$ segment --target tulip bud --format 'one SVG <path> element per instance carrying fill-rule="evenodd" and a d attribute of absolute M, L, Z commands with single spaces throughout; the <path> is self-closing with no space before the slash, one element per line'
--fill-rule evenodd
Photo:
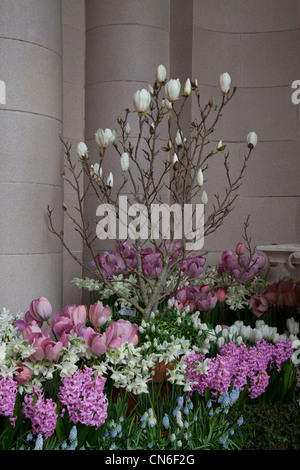
<path fill-rule="evenodd" d="M 203 185 L 203 173 L 201 169 L 199 169 L 197 173 L 197 182 L 200 189 Z"/>
<path fill-rule="evenodd" d="M 77 146 L 77 148 L 76 150 L 79 157 L 80 158 L 84 158 L 88 151 L 88 149 L 85 143 L 84 142 L 80 142 Z"/>
<path fill-rule="evenodd" d="M 172 102 L 178 99 L 180 94 L 181 86 L 179 79 L 171 79 L 166 83 L 165 88 L 166 97 L 169 102 Z"/>
<path fill-rule="evenodd" d="M 127 152 L 124 152 L 122 155 L 120 160 L 121 164 L 122 171 L 125 172 L 128 170 L 129 166 L 129 156 Z"/>
<path fill-rule="evenodd" d="M 151 97 L 150 92 L 145 89 L 140 90 L 136 91 L 133 97 L 133 104 L 137 112 L 142 113 L 146 112 L 149 106 L 151 101 Z"/>
<path fill-rule="evenodd" d="M 166 79 L 167 72 L 165 66 L 161 65 L 159 65 L 156 70 L 156 71 L 155 75 L 158 82 L 160 83 L 164 83 Z"/>
<path fill-rule="evenodd" d="M 107 186 L 111 189 L 113 186 L 113 175 L 111 171 L 107 179 Z"/>
<path fill-rule="evenodd" d="M 245 254 L 246 250 L 246 248 L 244 244 L 240 242 L 239 242 L 236 247 L 236 250 L 235 251 L 237 255 L 241 255 Z"/>
<path fill-rule="evenodd" d="M 129 124 L 127 121 L 125 128 L 125 134 L 128 136 L 130 133 L 131 129 Z"/>
<path fill-rule="evenodd" d="M 178 168 L 179 164 L 177 155 L 176 152 L 173 156 L 173 168 L 175 172 Z"/>
<path fill-rule="evenodd" d="M 203 191 L 201 198 L 202 203 L 205 205 L 207 205 L 208 201 L 208 197 L 206 191 Z"/>
<path fill-rule="evenodd" d="M 114 143 L 116 139 L 116 132 L 117 131 L 106 128 L 108 129 L 102 130 L 104 129 L 98 129 L 95 135 L 95 139 L 97 144 L 101 147 L 103 148 L 107 148 L 110 144 Z"/>
<path fill-rule="evenodd" d="M 184 94 L 185 96 L 189 96 L 191 92 L 191 83 L 189 77 L 186 81 L 184 88 Z"/>
<path fill-rule="evenodd" d="M 257 139 L 257 134 L 254 132 L 250 132 L 247 136 L 247 138 L 248 148 L 252 149 L 257 145 L 258 137 Z"/>
<path fill-rule="evenodd" d="M 229 74 L 227 72 L 220 75 L 220 81 L 219 79 L 220 84 L 220 88 L 223 93 L 225 94 L 229 92 L 231 82 L 231 78 Z"/>

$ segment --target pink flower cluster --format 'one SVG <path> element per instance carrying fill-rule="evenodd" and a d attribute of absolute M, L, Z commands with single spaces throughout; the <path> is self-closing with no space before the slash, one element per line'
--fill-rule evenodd
<path fill-rule="evenodd" d="M 211 289 L 210 285 L 203 285 L 198 288 L 194 286 L 188 286 L 184 287 L 179 290 L 174 294 L 174 298 L 180 308 L 184 307 L 189 306 L 191 313 L 195 309 L 202 311 L 211 311 L 216 305 L 219 299 L 219 297 L 217 293 Z"/>
<path fill-rule="evenodd" d="M 26 341 L 34 347 L 35 351 L 29 358 L 32 362 L 46 360 L 51 362 L 58 361 L 63 351 L 69 344 L 70 337 L 75 335 L 83 337 L 90 348 L 95 355 L 101 355 L 109 348 L 114 348 L 119 347 L 126 342 L 136 345 L 138 341 L 138 337 L 137 333 L 138 325 L 122 319 L 115 322 L 110 322 L 104 333 L 100 334 L 99 329 L 110 319 L 111 313 L 110 307 L 106 307 L 99 301 L 89 307 L 89 309 L 84 305 L 67 305 L 62 312 L 59 312 L 54 315 L 51 322 L 43 332 L 41 328 L 44 321 L 49 319 L 49 312 L 52 312 L 51 303 L 44 297 L 32 301 L 29 311 L 25 315 L 25 319 L 16 321 L 15 325 L 19 330 Z M 19 365 L 19 374 L 15 379 L 24 384 L 30 379 L 30 374 L 26 374 L 26 370 L 22 370 L 22 365 Z M 55 340 L 51 337 L 51 333 L 55 335 Z M 89 326 L 89 321 L 92 326 Z"/>
<path fill-rule="evenodd" d="M 4 416 L 9 418 L 13 426 L 14 426 L 16 418 L 13 418 L 15 403 L 17 392 L 18 387 L 16 382 L 10 376 L 5 379 L 0 375 L 0 415 Z"/>
<path fill-rule="evenodd" d="M 231 386 L 241 392 L 246 387 L 249 381 L 248 391 L 249 397 L 252 399 L 257 397 L 264 393 L 269 382 L 270 372 L 276 367 L 277 371 L 280 372 L 282 364 L 291 358 L 293 353 L 292 344 L 291 340 L 285 341 L 278 340 L 274 345 L 263 340 L 248 348 L 244 343 L 238 346 L 235 342 L 231 342 L 224 344 L 220 351 L 220 353 L 211 359 L 208 364 L 209 369 L 207 373 L 198 373 L 197 368 L 199 362 L 205 361 L 205 356 L 201 354 L 192 354 L 188 356 L 186 360 L 187 368 L 187 376 L 193 391 L 196 390 L 203 396 L 206 388 L 211 390 L 213 398 L 217 398 L 218 394 L 223 394 L 228 391 Z"/>
<path fill-rule="evenodd" d="M 61 402 L 65 407 L 62 411 L 68 410 L 69 418 L 75 424 L 79 422 L 87 426 L 94 426 L 98 428 L 105 422 L 107 415 L 107 411 L 108 401 L 106 396 L 103 391 L 106 380 L 105 378 L 98 376 L 93 376 L 93 370 L 85 365 L 84 370 L 77 370 L 72 377 L 67 377 L 62 379 L 62 386 L 60 387 L 58 396 Z"/>
<path fill-rule="evenodd" d="M 266 287 L 266 288 L 261 295 L 253 296 L 250 300 L 250 306 L 252 309 L 254 314 L 259 317 L 265 312 L 269 309 L 270 305 L 276 303 L 280 305 L 284 305 L 289 307 L 293 307 L 298 303 L 300 303 L 300 287 L 295 284 L 293 280 L 281 280 Z"/>
<path fill-rule="evenodd" d="M 263 269 L 266 263 L 266 258 L 262 255 L 258 254 L 254 254 L 251 258 L 245 255 L 246 251 L 245 245 L 241 243 L 238 243 L 235 252 L 227 250 L 222 253 L 221 263 L 219 265 L 219 270 L 221 274 L 231 274 L 242 283 L 246 284 L 250 282 L 257 273 Z"/>
<path fill-rule="evenodd" d="M 34 389 L 34 393 L 29 395 L 25 395 L 22 407 L 22 410 L 26 418 L 30 419 L 32 426 L 32 434 L 42 434 L 46 438 L 50 437 L 54 432 L 56 427 L 57 417 L 56 409 L 57 405 L 51 398 L 45 399 L 44 397 L 43 390 L 35 387 Z"/>
<path fill-rule="evenodd" d="M 96 258 L 97 264 L 105 277 L 110 278 L 116 275 L 134 272 L 138 268 L 137 259 L 137 253 L 135 247 L 130 245 L 126 242 L 121 242 L 117 241 L 115 245 L 115 251 L 110 252 L 106 251 L 102 254 L 98 254 Z M 141 250 L 142 266 L 144 275 L 151 279 L 157 278 L 161 273 L 163 263 L 160 251 L 149 247 Z M 204 271 L 205 258 L 192 254 L 183 261 L 179 261 L 179 265 L 184 273 L 191 278 L 196 278 Z M 170 257 L 170 264 L 174 262 L 174 260 L 180 256 L 180 249 L 179 244 L 177 241 L 174 245 L 174 249 Z M 166 244 L 166 249 L 169 250 L 169 241 Z M 93 260 L 92 263 L 95 267 L 96 264 Z"/>

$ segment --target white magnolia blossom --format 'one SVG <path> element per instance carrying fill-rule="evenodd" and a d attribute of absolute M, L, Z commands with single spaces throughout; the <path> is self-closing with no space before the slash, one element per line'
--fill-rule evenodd
<path fill-rule="evenodd" d="M 102 168 L 99 163 L 95 163 L 94 165 L 91 165 L 92 170 L 93 168 L 94 174 L 95 174 L 101 178 L 102 176 Z"/>
<path fill-rule="evenodd" d="M 223 143 L 222 145 L 222 140 L 220 140 L 217 146 L 217 150 L 218 150 L 222 147 Z"/>
<path fill-rule="evenodd" d="M 208 197 L 206 191 L 203 191 L 202 193 L 201 200 L 204 205 L 207 205 L 208 201 Z"/>
<path fill-rule="evenodd" d="M 128 170 L 129 166 L 129 156 L 127 152 L 124 152 L 121 156 L 120 160 L 122 171 L 125 172 Z"/>
<path fill-rule="evenodd" d="M 101 129 L 98 129 L 95 135 L 95 139 L 97 144 L 102 148 L 106 148 L 111 144 L 115 142 L 117 135 L 115 130 L 110 130 L 112 129 L 107 128 L 104 130 L 100 128 Z"/>
<path fill-rule="evenodd" d="M 252 131 L 247 136 L 247 143 L 249 148 L 254 148 L 257 144 L 258 138 L 256 133 Z"/>
<path fill-rule="evenodd" d="M 180 96 L 181 84 L 179 79 L 172 79 L 168 81 L 165 86 L 165 91 L 166 97 L 168 101 L 173 102 L 178 99 L 179 99 Z"/>
<path fill-rule="evenodd" d="M 185 96 L 189 96 L 191 92 L 191 82 L 189 78 L 188 78 L 185 83 L 184 90 L 184 94 Z"/>
<path fill-rule="evenodd" d="M 220 75 L 219 84 L 220 82 L 220 88 L 222 92 L 226 94 L 230 89 L 231 79 L 230 75 L 226 72 Z"/>
<path fill-rule="evenodd" d="M 137 112 L 142 113 L 146 112 L 150 104 L 151 100 L 151 95 L 149 91 L 145 89 L 141 89 L 143 90 L 137 90 L 134 95 L 133 98 L 133 104 Z"/>
<path fill-rule="evenodd" d="M 113 176 L 112 172 L 110 172 L 108 177 L 107 180 L 107 187 L 108 185 L 111 189 L 113 187 L 114 179 L 113 181 Z"/>
<path fill-rule="evenodd" d="M 79 157 L 80 158 L 84 157 L 88 152 L 88 149 L 85 143 L 83 142 L 79 142 L 76 149 L 77 154 Z"/>
<path fill-rule="evenodd" d="M 155 76 L 156 78 L 159 83 L 163 83 L 166 79 L 167 73 L 167 71 L 164 65 L 159 65 L 156 70 Z"/>
<path fill-rule="evenodd" d="M 203 176 L 203 172 L 202 172 L 201 168 L 200 168 L 197 173 L 197 182 L 200 189 L 203 185 L 204 180 Z"/>
<path fill-rule="evenodd" d="M 129 123 L 127 122 L 125 126 L 125 134 L 128 136 L 130 134 L 131 130 Z"/>

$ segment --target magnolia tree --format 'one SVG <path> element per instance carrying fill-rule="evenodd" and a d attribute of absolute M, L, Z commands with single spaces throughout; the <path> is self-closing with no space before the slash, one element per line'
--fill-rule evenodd
<path fill-rule="evenodd" d="M 64 203 L 63 208 L 74 224 L 91 256 L 90 262 L 85 264 L 70 250 L 64 239 L 64 234 L 55 229 L 52 216 L 53 210 L 48 207 L 50 230 L 59 237 L 68 252 L 91 275 L 141 313 L 146 320 L 152 312 L 156 312 L 161 302 L 178 289 L 181 282 L 202 272 L 205 259 L 201 255 L 204 238 L 218 229 L 232 209 L 251 153 L 257 142 L 257 135 L 253 132 L 248 133 L 246 152 L 238 174 L 233 180 L 229 168 L 229 153 L 222 143 L 212 146 L 212 135 L 225 107 L 236 93 L 236 87 L 231 88 L 231 79 L 227 72 L 220 76 L 220 102 L 216 105 L 212 96 L 206 103 L 202 103 L 197 80 L 187 79 L 183 88 L 179 79 L 167 79 L 167 69 L 161 64 L 155 72 L 155 81 L 149 88 L 136 91 L 133 97 L 133 112 L 138 116 L 138 128 L 132 137 L 131 110 L 126 109 L 123 117 L 117 116 L 118 129 L 98 129 L 94 136 L 100 152 L 95 163 L 85 143 L 81 141 L 76 148 L 80 167 L 71 160 L 71 145 L 63 141 L 66 159 L 62 175 L 77 193 L 79 219 L 72 214 Z M 211 204 L 205 190 L 205 176 L 209 163 L 217 154 L 221 155 L 226 177 L 226 187 L 223 197 L 216 193 Z M 85 218 L 85 199 L 92 192 L 99 203 L 96 215 L 103 218 L 93 226 Z M 190 99 L 196 100 L 197 116 L 190 124 L 190 133 L 183 135 L 183 110 Z M 116 157 L 120 162 L 120 178 L 103 168 L 110 168 L 106 159 L 108 146 L 113 148 Z M 123 281 L 139 290 L 140 300 L 133 299 L 117 289 L 118 276 L 124 274 Z M 99 252 L 97 246 L 105 238 L 115 239 L 115 252 Z M 80 184 L 83 175 L 85 184 Z M 131 189 L 125 191 L 127 184 Z M 122 181 L 116 186 L 116 180 Z"/>

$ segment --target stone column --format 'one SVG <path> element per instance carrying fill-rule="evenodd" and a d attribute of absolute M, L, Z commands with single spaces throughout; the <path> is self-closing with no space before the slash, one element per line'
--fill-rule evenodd
<path fill-rule="evenodd" d="M 13 311 L 27 311 L 31 300 L 41 296 L 46 296 L 52 304 L 54 311 L 62 307 L 62 245 L 48 230 L 47 215 L 47 206 L 55 207 L 55 222 L 59 231 L 62 227 L 62 213 L 61 208 L 63 192 L 60 170 L 62 163 L 62 149 L 59 137 L 62 126 L 62 57 L 61 0 L 2 0 L 0 6 L 0 47 L 1 79 L 6 83 L 6 104 L 0 104 L 0 126 L 1 130 L 0 183 L 1 198 L 0 203 L 0 307 L 5 307 Z"/>
<path fill-rule="evenodd" d="M 142 1 L 136 0 L 116 0 L 112 2 L 108 0 L 87 0 L 86 6 L 86 141 L 91 159 L 95 162 L 98 156 L 98 149 L 95 142 L 95 133 L 98 128 L 118 129 L 117 116 L 124 117 L 126 108 L 133 110 L 132 98 L 135 91 L 144 88 L 148 89 L 148 84 L 154 82 L 157 65 L 164 64 L 170 77 L 169 48 L 169 0 L 161 0 Z M 108 149 L 103 166 L 107 178 L 109 171 L 113 172 L 116 183 L 121 178 L 120 160 L 114 149 Z M 87 199 L 86 213 L 92 223 L 96 220 L 96 211 L 97 203 L 93 194 Z M 129 118 L 133 145 L 138 134 L 137 119 L 136 113 L 130 113 Z M 114 246 L 106 241 L 98 242 L 99 251 Z M 90 256 L 87 252 L 84 258 L 86 264 L 90 262 Z"/>
<path fill-rule="evenodd" d="M 234 175 L 240 167 L 242 157 L 247 151 L 245 140 L 249 131 L 255 131 L 258 136 L 258 144 L 254 151 L 235 205 L 235 209 L 228 217 L 218 232 L 206 240 L 204 248 L 216 253 L 216 260 L 220 260 L 220 251 L 235 249 L 237 242 L 242 241 L 243 224 L 250 213 L 250 222 L 249 233 L 252 237 L 252 246 L 276 243 L 294 243 L 299 242 L 299 214 L 297 223 L 296 213 L 299 196 L 299 125 L 297 119 L 298 107 L 292 103 L 292 82 L 300 78 L 299 62 L 300 44 L 299 15 L 299 4 L 297 0 L 285 1 L 259 0 L 250 2 L 246 0 L 193 0 L 193 72 L 203 90 L 203 99 L 208 99 L 211 94 L 219 101 L 218 79 L 221 73 L 228 72 L 232 79 L 232 86 L 238 86 L 236 95 L 226 109 L 213 137 L 214 146 L 221 139 L 230 151 L 230 163 Z M 224 193 L 224 172 L 218 156 L 210 169 L 207 190 L 210 200 L 215 192 Z"/>

